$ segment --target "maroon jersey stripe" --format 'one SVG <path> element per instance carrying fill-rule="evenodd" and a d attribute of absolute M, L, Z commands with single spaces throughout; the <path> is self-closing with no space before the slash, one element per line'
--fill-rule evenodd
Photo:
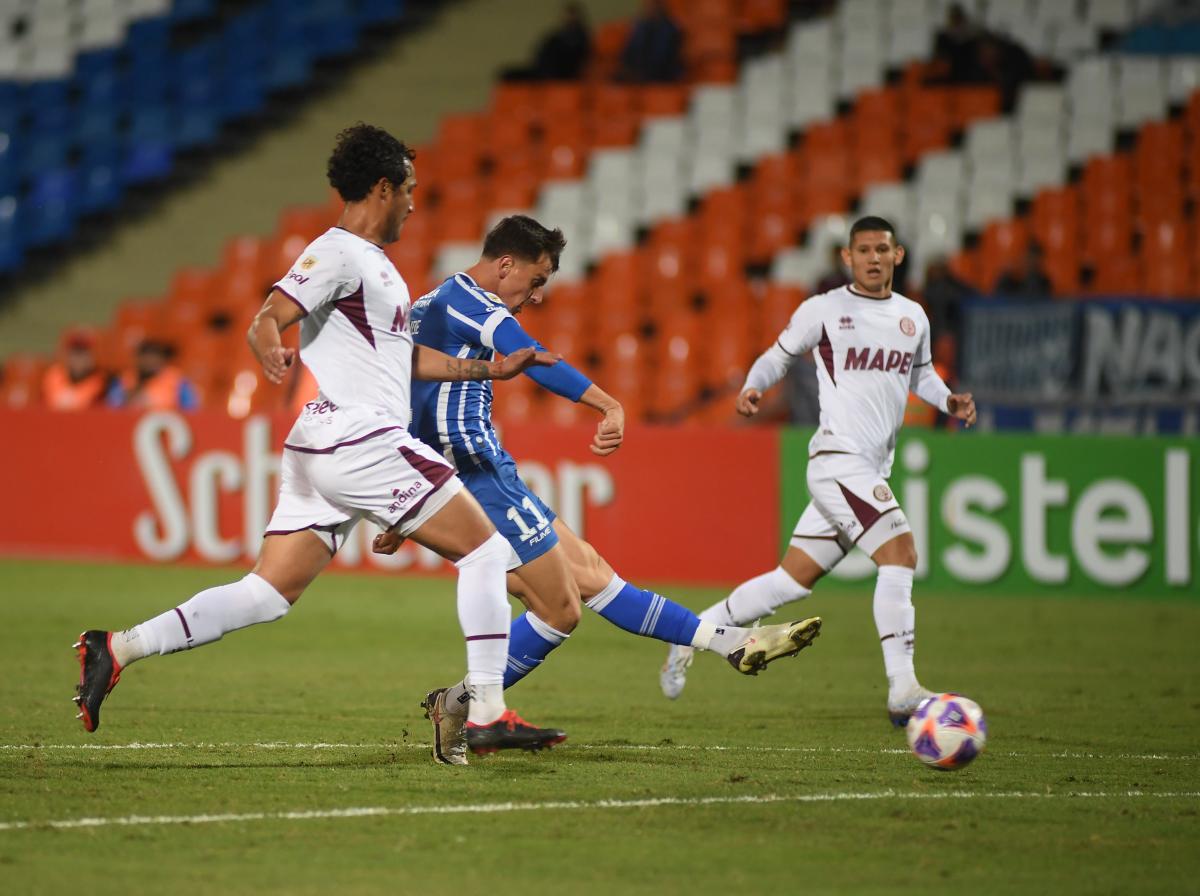
<path fill-rule="evenodd" d="M 353 325 L 374 349 L 376 345 L 372 329 L 368 320 L 365 307 L 363 288 L 361 284 L 359 288 L 352 294 L 336 301 L 335 306 Z"/>
<path fill-rule="evenodd" d="M 835 369 L 833 351 L 831 343 L 824 325 L 822 325 L 821 337 L 818 344 L 819 352 L 832 383 L 836 386 Z"/>

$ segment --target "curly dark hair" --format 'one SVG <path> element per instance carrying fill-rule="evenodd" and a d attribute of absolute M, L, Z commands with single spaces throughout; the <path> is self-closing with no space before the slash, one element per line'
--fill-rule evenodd
<path fill-rule="evenodd" d="M 409 175 L 415 152 L 385 130 L 359 121 L 337 134 L 335 146 L 328 162 L 327 175 L 330 183 L 345 201 L 358 201 L 364 199 L 379 180 L 384 178 L 397 187 L 401 186 Z"/>
<path fill-rule="evenodd" d="M 566 240 L 561 229 L 548 229 L 533 218 L 523 215 L 513 215 L 502 219 L 486 234 L 482 254 L 486 259 L 495 259 L 508 254 L 527 262 L 536 262 L 546 253 L 551 261 L 553 271 L 557 271 L 561 254 L 566 244 Z"/>

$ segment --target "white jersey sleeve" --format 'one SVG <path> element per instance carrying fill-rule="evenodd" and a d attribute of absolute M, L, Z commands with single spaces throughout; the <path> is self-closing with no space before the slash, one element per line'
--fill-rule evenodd
<path fill-rule="evenodd" d="M 780 381 L 797 358 L 815 348 L 821 336 L 822 326 L 818 302 L 815 297 L 802 303 L 794 312 L 787 325 L 771 347 L 756 360 L 748 374 L 742 390 L 751 389 L 765 391 Z"/>
<path fill-rule="evenodd" d="M 920 339 L 914 357 L 913 365 L 910 376 L 910 387 L 915 394 L 924 401 L 943 412 L 948 414 L 947 399 L 951 392 L 935 369 L 932 360 L 930 332 L 930 324 L 922 308 L 920 312 Z"/>
<path fill-rule="evenodd" d="M 345 253 L 330 246 L 321 246 L 319 252 L 314 244 L 296 262 L 288 273 L 273 286 L 302 308 L 309 315 L 322 306 L 334 302 L 351 294 L 360 286 L 361 276 L 354 265 L 348 264 Z"/>

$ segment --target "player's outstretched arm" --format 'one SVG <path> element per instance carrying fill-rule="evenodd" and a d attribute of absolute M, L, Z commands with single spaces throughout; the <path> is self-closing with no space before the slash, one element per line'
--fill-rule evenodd
<path fill-rule="evenodd" d="M 511 379 L 531 366 L 547 366 L 555 364 L 562 359 L 560 355 L 528 348 L 519 349 L 498 361 L 487 361 L 480 359 L 462 359 L 451 356 L 426 346 L 415 345 L 413 355 L 413 379 L 434 381 L 495 380 Z"/>
<path fill-rule="evenodd" d="M 276 384 L 281 383 L 296 357 L 296 350 L 281 345 L 280 333 L 301 319 L 306 313 L 303 308 L 277 290 L 272 290 L 248 329 L 247 340 L 269 381 Z"/>
<path fill-rule="evenodd" d="M 623 442 L 625 415 L 622 405 L 592 382 L 579 398 L 579 402 L 600 412 L 604 417 L 598 424 L 590 449 L 597 456 L 606 456 L 616 451 Z"/>

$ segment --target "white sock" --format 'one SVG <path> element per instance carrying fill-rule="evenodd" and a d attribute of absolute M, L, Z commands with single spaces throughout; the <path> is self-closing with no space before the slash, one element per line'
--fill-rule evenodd
<path fill-rule="evenodd" d="M 507 599 L 506 570 L 510 549 L 508 542 L 498 533 L 494 533 L 483 544 L 458 561 L 457 609 L 467 648 L 467 684 L 471 697 L 468 720 L 476 724 L 489 724 L 504 713 L 503 678 L 507 657 L 511 613 Z"/>
<path fill-rule="evenodd" d="M 716 625 L 702 619 L 692 639 L 691 646 L 697 649 L 708 650 L 721 654 L 727 654 L 746 640 L 752 635 L 751 630 L 746 628 L 726 625 Z"/>
<path fill-rule="evenodd" d="M 702 620 L 725 626 L 740 626 L 771 615 L 779 608 L 787 603 L 807 597 L 812 592 L 798 583 L 780 565 L 773 570 L 751 579 L 738 586 L 726 599 L 710 607 L 699 614 Z"/>
<path fill-rule="evenodd" d="M 179 606 L 123 632 L 115 633 L 112 642 L 114 658 L 123 667 L 153 653 L 164 655 L 217 641 L 226 633 L 259 623 L 275 621 L 285 615 L 291 607 L 290 603 L 263 578 L 251 573 L 239 581 L 202 591 Z"/>
<path fill-rule="evenodd" d="M 904 693 L 917 686 L 914 667 L 915 611 L 912 601 L 914 570 L 902 566 L 884 565 L 879 567 L 873 605 L 875 621 L 880 638 L 890 693 L 897 694 Z"/>

